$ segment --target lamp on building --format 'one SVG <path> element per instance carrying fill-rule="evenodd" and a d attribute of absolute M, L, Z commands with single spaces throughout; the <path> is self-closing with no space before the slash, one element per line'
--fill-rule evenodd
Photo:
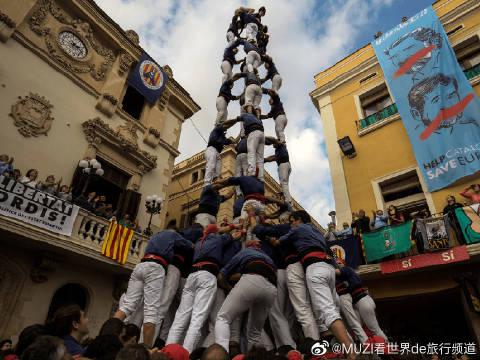
<path fill-rule="evenodd" d="M 95 159 L 84 159 L 79 161 L 78 166 L 87 177 L 87 179 L 85 180 L 83 188 L 80 194 L 84 194 L 86 192 L 89 182 L 91 174 L 92 175 L 103 176 L 104 174 L 104 170 L 103 170 L 100 162 Z"/>
<path fill-rule="evenodd" d="M 158 214 L 159 214 L 162 208 L 163 200 L 162 198 L 157 195 L 151 195 L 146 197 L 146 200 L 145 205 L 147 213 L 149 213 L 150 217 L 148 225 L 144 232 L 145 235 L 150 236 L 152 235 L 151 224 L 153 215 Z"/>
<path fill-rule="evenodd" d="M 343 154 L 349 158 L 353 158 L 357 155 L 356 152 L 355 148 L 349 136 L 345 136 L 337 141 L 343 153 Z"/>

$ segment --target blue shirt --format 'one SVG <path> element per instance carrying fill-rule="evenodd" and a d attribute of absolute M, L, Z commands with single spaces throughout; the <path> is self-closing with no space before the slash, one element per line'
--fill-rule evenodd
<path fill-rule="evenodd" d="M 75 338 L 74 339 L 71 335 L 67 335 L 62 337 L 62 339 L 64 342 L 65 347 L 68 353 L 73 356 L 81 356 L 85 353 L 86 349 L 79 344 Z"/>
<path fill-rule="evenodd" d="M 372 226 L 375 230 L 386 226 L 388 225 L 388 217 L 385 215 L 380 216 L 376 215 L 375 216 L 373 220 L 372 218 L 371 224 Z"/>
<path fill-rule="evenodd" d="M 244 197 L 242 196 L 235 200 L 233 207 L 233 217 L 235 218 L 240 216 L 241 214 L 241 210 L 245 201 Z"/>
<path fill-rule="evenodd" d="M 199 224 L 195 224 L 191 226 L 184 229 L 180 231 L 180 234 L 186 239 L 192 242 L 192 243 L 196 243 L 203 235 L 203 229 Z"/>
<path fill-rule="evenodd" d="M 270 111 L 265 117 L 268 118 L 272 118 L 274 119 L 280 115 L 286 114 L 282 103 L 278 94 L 274 94 L 270 96 L 272 100 L 272 103 Z M 266 94 L 268 93 L 268 89 L 265 89 L 261 91 Z"/>
<path fill-rule="evenodd" d="M 242 250 L 242 246 L 240 241 L 232 241 L 223 248 L 223 256 L 221 264 L 222 267 L 226 265 L 232 258 Z"/>
<path fill-rule="evenodd" d="M 232 66 L 236 63 L 235 54 L 233 50 L 239 45 L 240 41 L 241 40 L 237 40 L 231 45 L 225 48 L 223 56 L 223 60 L 225 61 L 229 61 L 232 65 Z"/>
<path fill-rule="evenodd" d="M 261 120 L 257 118 L 254 114 L 246 113 L 243 114 L 237 117 L 238 120 L 243 122 L 244 126 L 245 134 L 248 138 L 248 135 L 252 132 L 256 130 L 264 131 L 263 124 Z"/>
<path fill-rule="evenodd" d="M 248 153 L 247 146 L 247 137 L 244 137 L 237 143 L 236 148 L 237 155 L 243 153 Z"/>
<path fill-rule="evenodd" d="M 207 235 L 205 239 L 200 241 L 196 244 L 193 259 L 193 263 L 200 261 L 207 260 L 212 261 L 220 265 L 223 260 L 223 248 L 234 240 L 230 234 L 224 234 L 212 233 Z"/>
<path fill-rule="evenodd" d="M 286 255 L 281 251 L 281 247 L 275 247 L 271 245 L 267 239 L 267 237 L 279 237 L 288 233 L 290 229 L 290 224 L 279 224 L 277 225 L 258 225 L 253 229 L 253 233 L 261 240 L 261 247 L 264 252 L 271 258 L 278 269 L 285 269 L 286 265 L 284 260 Z"/>
<path fill-rule="evenodd" d="M 218 191 L 214 189 L 212 185 L 208 185 L 203 188 L 200 198 L 199 203 L 198 213 L 206 213 L 215 216 L 217 216 L 218 211 L 221 203 L 227 200 L 224 196 L 220 195 Z"/>
<path fill-rule="evenodd" d="M 0 162 L 0 175 L 4 174 L 5 173 L 12 173 L 13 171 L 13 166 L 11 164 L 1 161 Z"/>
<path fill-rule="evenodd" d="M 239 17 L 243 24 L 246 25 L 250 23 L 254 23 L 258 25 L 260 24 L 259 20 L 255 14 L 253 14 L 243 11 L 245 12 L 240 13 Z"/>
<path fill-rule="evenodd" d="M 220 154 L 222 151 L 224 146 L 231 144 L 231 140 L 227 139 L 223 128 L 220 124 L 214 128 L 210 134 L 208 144 L 208 146 L 213 146 Z"/>
<path fill-rule="evenodd" d="M 287 148 L 285 144 L 280 144 L 275 147 L 275 160 L 279 166 L 282 162 L 283 163 L 289 162 L 289 154 Z"/>
<path fill-rule="evenodd" d="M 257 46 L 253 44 L 248 41 L 241 39 L 242 40 L 238 40 L 239 44 L 243 45 L 244 50 L 245 54 L 249 54 L 247 53 L 251 51 L 259 52 L 259 50 Z"/>
<path fill-rule="evenodd" d="M 255 260 L 259 260 L 263 261 L 271 266 L 276 270 L 276 268 L 271 258 L 261 250 L 252 248 L 247 248 L 242 250 L 229 261 L 220 271 L 224 276 L 228 276 L 235 273 L 242 273 L 246 265 L 250 262 Z"/>
<path fill-rule="evenodd" d="M 301 224 L 291 229 L 287 234 L 280 237 L 279 240 L 281 244 L 283 243 L 292 242 L 299 253 L 302 255 L 313 249 L 317 249 L 322 251 L 326 251 L 327 247 L 325 238 L 312 224 L 308 223 L 309 224 Z"/>
<path fill-rule="evenodd" d="M 259 194 L 264 195 L 265 190 L 264 187 L 264 183 L 254 176 L 240 176 L 238 177 L 230 177 L 228 180 L 227 185 L 232 185 L 239 186 L 245 198 L 246 196 L 253 194 Z"/>
<path fill-rule="evenodd" d="M 223 82 L 220 88 L 218 96 L 220 96 L 224 97 L 224 98 L 227 103 L 227 104 L 231 101 L 235 99 L 231 92 L 231 85 L 235 82 L 231 79 Z"/>
<path fill-rule="evenodd" d="M 181 249 L 187 250 L 193 248 L 193 244 L 189 241 L 184 238 L 178 233 L 172 230 L 165 230 L 160 232 L 153 235 L 148 242 L 145 250 L 145 254 L 151 254 L 160 256 L 166 260 L 167 262 L 171 263 L 174 255 L 174 247 Z"/>
<path fill-rule="evenodd" d="M 241 78 L 245 78 L 245 85 L 247 86 L 251 84 L 255 84 L 256 85 L 261 86 L 261 81 L 257 74 L 254 72 L 243 72 L 238 74 L 238 76 Z"/>
<path fill-rule="evenodd" d="M 341 268 L 340 269 L 340 274 L 341 272 L 339 279 L 341 281 L 346 281 L 348 284 L 348 291 L 350 292 L 360 287 L 362 287 L 362 283 L 361 279 L 357 273 L 351 268 L 346 266 L 345 266 Z"/>

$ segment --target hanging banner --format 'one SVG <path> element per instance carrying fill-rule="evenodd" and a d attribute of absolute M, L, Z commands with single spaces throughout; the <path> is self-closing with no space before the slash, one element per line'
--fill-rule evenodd
<path fill-rule="evenodd" d="M 386 226 L 377 230 L 362 235 L 366 259 L 369 262 L 379 260 L 388 256 L 408 251 L 411 247 L 410 234 L 412 226 L 412 222 L 410 221 L 403 224 L 392 226 Z"/>
<path fill-rule="evenodd" d="M 448 214 L 440 217 L 433 217 L 425 219 L 417 219 L 417 225 L 416 223 L 417 230 L 421 233 L 424 245 L 424 249 L 428 251 L 436 251 L 450 248 L 450 244 Z"/>
<path fill-rule="evenodd" d="M 469 244 L 476 243 L 480 242 L 480 204 L 474 204 L 461 208 L 455 209 L 455 214 L 457 218 L 459 225 L 464 237 L 465 241 Z"/>
<path fill-rule="evenodd" d="M 418 165 L 422 172 L 429 191 L 440 190 L 459 179 L 477 172 L 480 168 L 480 102 L 460 67 L 443 28 L 431 5 L 384 34 L 372 43 L 390 90 L 393 96 L 411 142 Z"/>
<path fill-rule="evenodd" d="M 333 254 L 336 259 L 342 259 L 346 264 L 348 266 L 355 269 L 362 263 L 361 248 L 361 244 L 359 238 L 351 234 L 342 236 L 338 240 L 326 242 Z"/>
<path fill-rule="evenodd" d="M 15 218 L 29 224 L 60 234 L 68 236 L 71 235 L 73 226 L 78 213 L 79 207 L 59 198 L 31 187 L 27 186 L 8 177 L 0 176 L 0 214 L 8 217 Z"/>
<path fill-rule="evenodd" d="M 141 57 L 137 64 L 128 77 L 128 83 L 132 86 L 151 104 L 155 103 L 161 95 L 168 81 L 168 77 L 161 67 L 153 61 L 148 54 L 142 53 Z"/>

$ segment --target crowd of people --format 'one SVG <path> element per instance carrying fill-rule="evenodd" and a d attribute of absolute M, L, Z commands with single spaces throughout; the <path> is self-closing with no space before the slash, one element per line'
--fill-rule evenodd
<path fill-rule="evenodd" d="M 14 166 L 14 158 L 5 153 L 0 156 L 0 175 L 11 178 L 25 185 L 39 190 L 59 198 L 65 201 L 71 202 L 99 216 L 111 220 L 116 214 L 115 209 L 104 194 L 93 191 L 74 197 L 70 186 L 62 183 L 62 178 L 57 180 L 55 175 L 47 175 L 44 181 L 39 180 L 39 171 L 33 168 L 26 171 L 25 175 L 22 175 L 22 171 Z M 130 214 L 125 214 L 119 220 L 120 224 L 133 229 L 137 232 L 141 232 L 138 222 L 131 218 Z"/>

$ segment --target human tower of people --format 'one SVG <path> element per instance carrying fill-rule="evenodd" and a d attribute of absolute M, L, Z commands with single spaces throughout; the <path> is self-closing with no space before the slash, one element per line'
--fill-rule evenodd
<path fill-rule="evenodd" d="M 318 340 L 329 338 L 349 346 L 354 341 L 365 343 L 372 341 L 367 332 L 386 342 L 386 337 L 377 322 L 374 303 L 355 271 L 333 257 L 321 232 L 311 224 L 311 218 L 306 211 L 292 211 L 288 182 L 290 166 L 284 131 L 287 120 L 279 95 L 282 79 L 271 57 L 267 55 L 268 29 L 261 22 L 267 11 L 263 6 L 257 11 L 242 7 L 236 10 L 227 32 L 227 42 L 221 66 L 223 77 L 216 103 L 218 111 L 215 126 L 210 135 L 205 155 L 206 161 L 205 181 L 194 225 L 181 230 L 172 227 L 153 235 L 149 241 L 142 261 L 135 267 L 115 317 L 123 320 L 143 323 L 143 342 L 151 348 L 158 336 L 168 344 L 179 343 L 190 352 L 217 343 L 232 355 L 240 352 L 240 344 L 247 344 L 245 351 L 255 346 L 286 351 L 295 349 L 297 338 Z M 220 178 L 222 148 L 232 143 L 226 136 L 226 131 L 238 121 L 242 127 L 237 141 L 237 169 L 234 177 Z M 283 193 L 281 197 L 266 197 L 264 188 L 264 147 L 267 143 L 274 146 L 275 154 L 265 160 L 277 162 Z M 235 195 L 234 220 L 226 226 L 216 225 L 216 219 L 221 202 Z M 228 120 L 228 103 L 238 99 L 241 105 L 240 116 Z M 262 120 L 274 118 L 276 137 L 265 137 Z M 245 79 L 244 92 L 239 96 L 232 96 L 233 83 L 241 78 Z M 267 115 L 262 115 L 260 105 L 263 94 L 268 94 L 271 108 Z M 275 214 L 265 215 L 265 205 L 270 202 L 276 203 L 279 209 Z M 244 47 L 246 59 L 236 60 L 239 45 Z M 273 345 L 265 330 L 267 318 L 274 338 Z M 257 71 L 262 64 L 268 72 L 262 80 Z M 294 332 L 293 323 L 301 326 L 301 335 Z M 174 303 L 176 294 L 182 296 L 177 309 Z M 271 89 L 262 88 L 262 83 L 271 80 Z M 229 187 L 229 193 L 221 196 L 218 190 Z M 232 74 L 235 64 L 240 64 L 240 73 Z M 295 314 L 293 321 L 287 318 L 289 313 Z M 356 356 L 351 352 L 345 355 L 352 359 Z M 266 218 L 277 219 L 275 225 Z"/>

